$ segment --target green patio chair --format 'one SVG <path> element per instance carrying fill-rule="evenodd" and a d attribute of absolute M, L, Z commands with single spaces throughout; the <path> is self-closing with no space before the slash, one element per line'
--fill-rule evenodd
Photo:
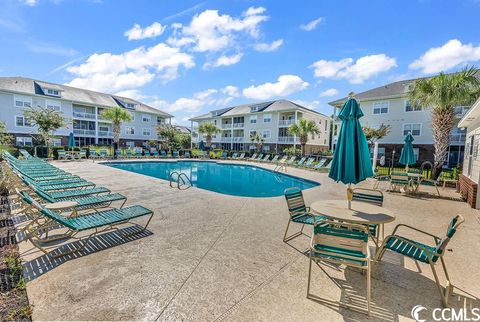
<path fill-rule="evenodd" d="M 420 185 L 428 186 L 432 186 L 435 187 L 438 197 L 440 194 L 438 187 L 440 184 L 441 176 L 441 172 L 440 174 L 436 180 L 429 178 L 421 178 L 419 182 Z"/>
<path fill-rule="evenodd" d="M 118 225 L 129 223 L 133 219 L 145 216 L 150 216 L 144 228 L 134 234 L 137 234 L 146 230 L 154 214 L 151 210 L 139 205 L 135 205 L 122 208 L 116 208 L 105 210 L 96 211 L 92 213 L 78 215 L 76 208 L 61 208 L 60 206 L 54 210 L 46 208 L 28 195 L 28 193 L 21 196 L 24 201 L 37 209 L 45 218 L 45 222 L 41 223 L 35 221 L 26 226 L 25 232 L 26 240 L 28 240 L 51 259 L 62 257 L 66 255 L 74 253 L 84 249 L 90 239 L 94 236 L 107 231 L 114 230 L 118 230 Z M 73 249 L 69 248 L 66 252 L 55 253 L 61 246 L 54 250 L 50 251 L 45 248 L 45 236 L 43 232 L 47 232 L 57 225 L 63 227 L 68 230 L 62 237 L 66 237 L 81 240 L 81 245 L 77 248 Z M 80 232 L 89 230 L 94 231 L 84 237 L 77 238 L 76 235 Z M 47 240 L 52 241 L 53 239 Z"/>
<path fill-rule="evenodd" d="M 251 157 L 246 160 L 251 161 L 257 160 L 256 159 L 258 154 L 256 153 L 254 153 Z"/>
<path fill-rule="evenodd" d="M 316 296 L 310 293 L 312 263 L 324 262 L 354 267 L 366 271 L 366 291 L 367 313 L 370 316 L 371 296 L 371 263 L 368 242 L 368 232 L 365 226 L 347 223 L 341 223 L 324 220 L 319 221 L 315 221 L 313 231 L 309 255 L 309 268 L 307 290 L 307 298 L 317 301 L 331 304 L 334 301 Z M 361 308 L 355 305 L 337 302 L 339 305 L 354 309 L 361 310 Z M 361 302 L 357 298 L 355 302 Z"/>
<path fill-rule="evenodd" d="M 315 162 L 315 158 L 313 157 L 311 157 L 306 160 L 306 161 L 301 167 L 307 168 L 311 168 L 313 165 L 314 160 Z"/>
<path fill-rule="evenodd" d="M 167 158 L 168 155 L 167 154 L 164 150 L 161 150 L 160 153 L 162 158 Z"/>
<path fill-rule="evenodd" d="M 172 156 L 174 158 L 179 158 L 179 151 L 173 151 Z"/>
<path fill-rule="evenodd" d="M 227 159 L 228 155 L 227 152 L 222 152 L 221 157 L 220 155 L 220 159 Z"/>
<path fill-rule="evenodd" d="M 241 153 L 238 158 L 238 160 L 244 160 L 245 157 L 245 153 Z"/>
<path fill-rule="evenodd" d="M 458 228 L 465 220 L 463 216 L 457 214 L 451 221 L 448 227 L 445 237 L 441 238 L 427 232 L 411 226 L 403 224 L 397 225 L 391 234 L 385 238 L 376 256 L 377 261 L 381 260 L 386 250 L 392 251 L 429 265 L 433 273 L 438 290 L 441 296 L 442 304 L 447 308 L 449 297 L 453 290 L 453 286 L 450 280 L 444 258 L 446 251 L 446 247 L 451 239 L 455 234 Z M 432 238 L 434 243 L 432 244 L 424 244 L 396 233 L 402 227 Z M 441 286 L 435 267 L 439 258 L 447 281 L 446 287 Z"/>
<path fill-rule="evenodd" d="M 89 154 L 89 158 L 92 159 L 99 159 L 100 157 L 96 150 L 92 149 L 90 149 Z"/>
<path fill-rule="evenodd" d="M 326 158 L 321 158 L 319 162 L 314 166 L 313 167 L 314 170 L 322 170 L 320 169 L 324 168 L 325 164 L 327 160 Z"/>
<path fill-rule="evenodd" d="M 390 186 L 389 190 L 391 191 L 395 191 L 405 187 L 409 186 L 410 182 L 407 173 L 393 172 L 390 176 Z"/>
<path fill-rule="evenodd" d="M 266 154 L 263 158 L 259 159 L 260 162 L 268 162 L 269 158 L 270 158 L 270 154 Z"/>
<path fill-rule="evenodd" d="M 279 159 L 280 156 L 279 155 L 275 155 L 271 160 L 267 160 L 267 162 L 272 163 L 277 163 Z"/>
<path fill-rule="evenodd" d="M 255 160 L 253 160 L 258 162 L 262 160 L 264 156 L 264 154 L 259 154 Z"/>
<path fill-rule="evenodd" d="M 109 154 L 107 150 L 105 149 L 100 149 L 99 152 L 99 158 L 103 159 L 107 159 L 109 156 Z"/>
<path fill-rule="evenodd" d="M 70 154 L 69 154 L 64 150 L 57 150 L 58 158 L 58 160 L 67 160 L 71 158 Z"/>
<path fill-rule="evenodd" d="M 186 151 L 184 155 L 184 158 L 191 158 L 191 154 L 190 151 Z"/>
<path fill-rule="evenodd" d="M 294 163 L 297 157 L 295 156 L 291 156 L 286 163 L 288 165 L 294 165 Z"/>
<path fill-rule="evenodd" d="M 283 241 L 286 242 L 299 236 L 303 234 L 303 230 L 306 225 L 313 225 L 316 220 L 321 220 L 326 219 L 325 217 L 316 215 L 310 212 L 310 207 L 306 207 L 304 200 L 302 190 L 296 187 L 285 189 L 284 193 L 287 204 L 289 214 L 289 218 L 286 229 L 284 235 Z M 291 222 L 301 224 L 302 226 L 299 232 L 287 236 L 289 228 Z"/>
<path fill-rule="evenodd" d="M 238 153 L 236 152 L 234 152 L 230 158 L 231 159 L 237 159 L 238 157 Z"/>
<path fill-rule="evenodd" d="M 376 205 L 381 207 L 383 206 L 384 198 L 383 192 L 377 189 L 359 188 L 354 188 L 352 195 L 352 201 L 360 202 L 364 202 Z M 378 248 L 379 229 L 377 224 L 373 224 L 368 226 L 369 230 L 371 236 L 374 240 Z"/>
<path fill-rule="evenodd" d="M 86 159 L 87 151 L 82 149 L 83 150 L 80 150 L 78 154 L 77 153 L 76 158 L 77 160 Z"/>
<path fill-rule="evenodd" d="M 278 163 L 285 164 L 287 162 L 288 158 L 287 154 L 286 156 L 285 154 L 279 161 L 277 157 L 277 160 L 275 161 L 272 160 L 272 162 L 276 162 Z"/>
<path fill-rule="evenodd" d="M 293 165 L 296 167 L 301 167 L 304 163 L 306 159 L 306 157 L 302 157 L 296 164 Z"/>

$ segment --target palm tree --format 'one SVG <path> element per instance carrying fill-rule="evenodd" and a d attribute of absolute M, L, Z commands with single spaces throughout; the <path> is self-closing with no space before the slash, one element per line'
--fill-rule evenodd
<path fill-rule="evenodd" d="M 120 134 L 121 124 L 124 122 L 129 122 L 132 120 L 132 116 L 130 112 L 127 111 L 123 108 L 118 106 L 104 110 L 101 114 L 101 118 L 112 121 L 112 126 L 114 146 L 114 157 L 116 157 L 116 150 L 118 147 L 120 138 Z"/>
<path fill-rule="evenodd" d="M 263 145 L 264 141 L 263 137 L 262 137 L 255 133 L 254 135 L 253 132 L 250 136 L 250 142 L 251 140 L 252 144 L 255 144 L 256 148 L 256 152 L 260 152 Z"/>
<path fill-rule="evenodd" d="M 206 134 L 206 142 L 208 147 L 212 146 L 211 145 L 212 137 L 213 135 L 218 133 L 221 131 L 217 126 L 212 123 L 204 123 L 200 125 L 198 131 L 202 134 Z"/>
<path fill-rule="evenodd" d="M 418 106 L 431 108 L 432 129 L 435 152 L 434 153 L 434 163 L 432 177 L 437 178 L 441 171 L 446 157 L 450 141 L 450 134 L 454 125 L 455 114 L 454 110 L 455 106 L 471 105 L 478 97 L 480 93 L 480 82 L 476 75 L 478 69 L 474 67 L 465 67 L 462 71 L 451 74 L 440 73 L 439 75 L 429 78 L 418 79 L 414 82 L 412 90 L 409 94 L 409 98 L 413 105 Z"/>
<path fill-rule="evenodd" d="M 305 146 L 308 141 L 308 135 L 313 135 L 321 133 L 319 129 L 314 121 L 301 118 L 297 123 L 296 123 L 289 126 L 288 131 L 289 134 L 299 137 L 302 150 L 302 155 L 306 154 L 305 153 Z"/>

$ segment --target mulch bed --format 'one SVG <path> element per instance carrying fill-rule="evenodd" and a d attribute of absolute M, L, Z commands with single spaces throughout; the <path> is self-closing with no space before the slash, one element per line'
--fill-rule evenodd
<path fill-rule="evenodd" d="M 0 321 L 31 321 L 31 307 L 29 304 L 22 272 L 22 265 L 15 236 L 15 230 L 13 222 L 10 217 L 10 209 L 8 205 L 8 199 L 0 195 Z"/>

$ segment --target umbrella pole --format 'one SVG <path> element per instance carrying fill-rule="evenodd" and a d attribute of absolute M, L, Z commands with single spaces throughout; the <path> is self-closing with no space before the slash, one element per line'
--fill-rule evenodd
<path fill-rule="evenodd" d="M 353 190 L 351 188 L 351 183 L 349 183 L 347 189 L 347 195 L 348 205 L 348 209 L 351 209 L 351 202 L 353 198 Z"/>

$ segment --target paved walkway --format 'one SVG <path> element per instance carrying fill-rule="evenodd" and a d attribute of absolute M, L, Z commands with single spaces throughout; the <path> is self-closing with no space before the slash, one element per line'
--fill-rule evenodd
<path fill-rule="evenodd" d="M 139 203 L 156 211 L 147 233 L 125 240 L 116 232 L 97 237 L 82 254 L 49 263 L 43 255 L 27 243 L 20 243 L 20 249 L 24 257 L 28 296 L 34 307 L 33 316 L 34 320 L 139 320 L 238 321 L 365 320 L 366 316 L 347 309 L 323 305 L 306 298 L 306 288 L 308 259 L 303 253 L 309 245 L 309 236 L 301 236 L 286 244 L 282 239 L 288 216 L 284 198 L 244 198 L 223 195 L 195 188 L 182 191 L 171 189 L 166 181 L 132 173 L 91 162 L 56 162 L 57 166 L 127 196 L 129 204 Z M 452 280 L 457 287 L 452 302 L 452 306 L 463 306 L 464 302 L 480 308 L 480 283 L 480 213 L 459 200 L 457 194 L 448 189 L 440 191 L 445 197 L 439 198 L 431 196 L 410 197 L 394 193 L 385 193 L 385 206 L 397 212 L 397 223 L 406 223 L 420 227 L 442 236 L 453 214 L 462 213 L 467 221 L 448 246 L 447 263 Z M 440 306 L 440 300 L 429 267 L 387 252 L 382 263 L 375 263 L 372 283 L 373 317 L 382 320 L 409 320 L 412 307 L 419 304 L 430 309 Z M 322 266 L 333 279 L 328 278 L 318 266 L 314 268 L 312 293 L 346 301 L 362 301 L 364 294 L 364 277 L 354 270 L 339 270 L 335 267 Z M 288 169 L 289 173 L 320 182 L 321 186 L 305 191 L 305 198 L 308 204 L 316 200 L 345 198 L 345 187 L 330 180 L 327 175 L 299 169 Z M 385 228 L 387 233 L 395 226 L 389 225 Z M 371 181 L 361 184 L 371 187 Z M 343 286 L 340 290 L 333 282 Z"/>

